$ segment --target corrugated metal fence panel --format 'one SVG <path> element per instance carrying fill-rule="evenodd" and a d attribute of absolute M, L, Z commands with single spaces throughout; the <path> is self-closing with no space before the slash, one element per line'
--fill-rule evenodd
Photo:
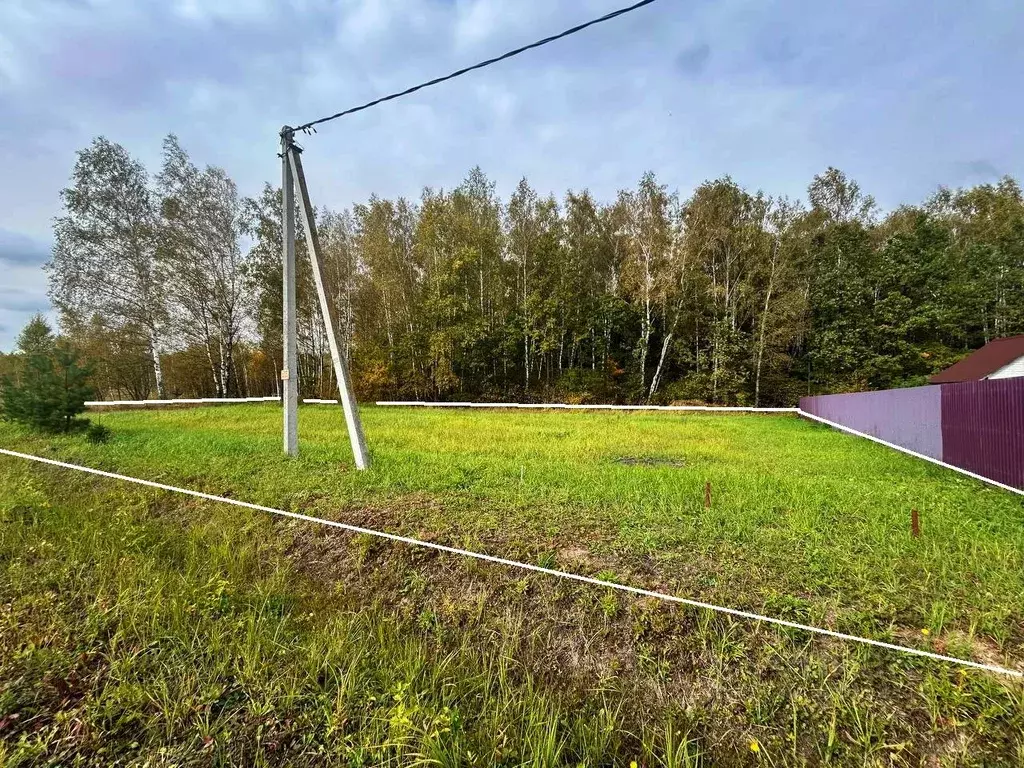
<path fill-rule="evenodd" d="M 806 412 L 940 460 L 943 455 L 943 437 L 941 427 L 941 397 L 938 385 L 922 387 L 808 397 L 800 398 L 800 408 Z"/>
<path fill-rule="evenodd" d="M 943 453 L 943 461 L 1024 490 L 1024 378 L 1013 378 L 941 385 Z"/>

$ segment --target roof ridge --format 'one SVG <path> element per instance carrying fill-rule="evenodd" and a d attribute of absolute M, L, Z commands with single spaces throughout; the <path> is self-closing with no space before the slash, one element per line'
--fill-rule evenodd
<path fill-rule="evenodd" d="M 975 381 L 983 379 L 1024 355 L 1024 333 L 1011 336 L 1006 336 L 991 340 L 979 348 L 972 351 L 956 363 L 933 375 L 928 379 L 932 384 L 952 383 L 964 381 Z"/>

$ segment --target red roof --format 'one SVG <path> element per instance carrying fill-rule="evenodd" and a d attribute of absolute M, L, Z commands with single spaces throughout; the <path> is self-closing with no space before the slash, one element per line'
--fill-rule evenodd
<path fill-rule="evenodd" d="M 1024 356 L 1024 334 L 998 339 L 991 341 L 952 366 L 930 377 L 929 381 L 934 384 L 950 383 L 981 380 L 1020 357 Z"/>

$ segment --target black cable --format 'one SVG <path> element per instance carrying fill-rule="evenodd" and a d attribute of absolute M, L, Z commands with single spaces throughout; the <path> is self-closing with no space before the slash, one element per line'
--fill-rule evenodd
<path fill-rule="evenodd" d="M 379 98 L 369 102 L 298 126 L 293 130 L 307 132 L 315 126 L 329 121 L 367 109 L 381 103 L 395 99 L 458 77 L 474 70 L 480 69 L 579 32 L 589 27 L 615 18 L 655 2 L 655 0 L 641 0 L 632 5 L 608 13 L 603 16 L 575 26 L 560 33 L 507 52 L 501 55 L 458 70 L 449 74 Z"/>

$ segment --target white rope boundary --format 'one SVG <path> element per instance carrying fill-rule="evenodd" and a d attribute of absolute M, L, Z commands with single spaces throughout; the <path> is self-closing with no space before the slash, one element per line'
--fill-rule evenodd
<path fill-rule="evenodd" d="M 734 412 L 787 413 L 797 413 L 799 408 L 771 408 L 712 406 L 677 406 L 631 405 L 580 404 L 544 403 L 492 403 L 462 402 L 408 401 L 378 401 L 375 405 L 382 406 L 471 408 L 541 409 L 588 410 L 637 411 L 689 411 Z M 337 402 L 335 401 L 314 401 L 318 402 Z"/>
<path fill-rule="evenodd" d="M 832 427 L 846 433 L 883 445 L 914 457 L 954 471 L 985 483 L 1011 492 L 1018 495 L 1024 496 L 1024 489 L 1020 489 L 945 462 L 896 444 L 884 440 L 869 434 L 864 433 L 804 411 L 797 409 L 799 415 Z"/>
<path fill-rule="evenodd" d="M 118 406 L 141 406 L 191 404 L 228 404 L 274 402 L 279 402 L 281 398 L 277 396 L 268 396 L 264 397 L 242 397 L 230 398 L 226 397 L 214 398 L 187 398 L 165 399 L 127 400 L 113 400 L 85 401 L 84 406 L 89 407 Z M 325 399 L 310 398 L 301 400 L 304 404 L 339 404 L 338 399 Z"/>
<path fill-rule="evenodd" d="M 981 663 L 835 631 L 699 601 L 548 568 L 352 525 L 174 486 L 1 448 L 0 454 L 172 492 L 344 530 L 353 533 L 366 535 L 533 572 L 620 591 L 635 595 L 717 612 L 723 614 L 894 651 L 1024 679 L 1024 672 L 994 665 Z"/>
<path fill-rule="evenodd" d="M 281 398 L 275 396 L 268 397 L 224 398 L 193 398 L 165 399 L 93 401 L 85 401 L 84 405 L 88 407 L 119 406 L 173 405 L 178 404 L 222 404 L 277 401 Z"/>
<path fill-rule="evenodd" d="M 798 408 L 766 408 L 719 406 L 669 406 L 647 405 L 573 404 L 553 403 L 500 403 L 413 401 L 376 401 L 376 406 L 472 408 L 538 409 L 637 411 L 687 411 L 728 412 L 797 413 Z M 257 402 L 275 402 L 281 399 L 277 396 L 263 397 L 235 398 L 191 398 L 169 399 L 86 401 L 86 407 L 121 406 L 142 406 L 188 404 L 223 404 Z M 306 404 L 340 404 L 338 399 L 305 398 L 301 401 Z"/>

